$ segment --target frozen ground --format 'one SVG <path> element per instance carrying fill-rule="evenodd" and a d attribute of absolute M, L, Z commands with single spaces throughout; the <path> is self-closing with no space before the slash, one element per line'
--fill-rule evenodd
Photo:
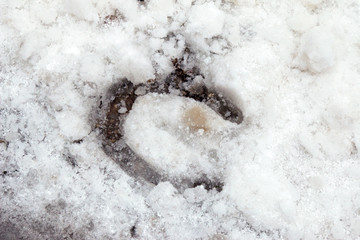
<path fill-rule="evenodd" d="M 224 0 L 220 1 L 190 0 L 109 0 L 105 1 L 77 0 L 50 1 L 0 0 L 0 239 L 186 239 L 360 239 L 360 131 L 360 4 L 358 0 Z M 129 176 L 103 151 L 97 133 L 92 130 L 90 117 L 100 98 L 117 78 L 126 77 L 134 83 L 163 78 L 172 71 L 171 59 L 181 57 L 185 47 L 189 48 L 206 82 L 223 92 L 242 108 L 245 118 L 241 126 L 233 125 L 208 112 L 210 133 L 192 133 L 177 126 L 182 107 L 189 100 L 173 97 L 151 95 L 139 98 L 126 123 L 126 139 L 136 152 L 162 171 L 172 174 L 211 174 L 219 176 L 225 184 L 222 191 L 207 191 L 201 186 L 179 192 L 167 181 L 154 186 L 145 185 Z"/>

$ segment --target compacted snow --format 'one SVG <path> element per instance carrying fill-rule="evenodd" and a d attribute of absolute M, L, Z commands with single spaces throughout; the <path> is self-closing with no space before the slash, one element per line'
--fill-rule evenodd
<path fill-rule="evenodd" d="M 358 0 L 147 0 L 143 1 L 129 0 L 67 0 L 59 1 L 37 0 L 0 0 L 0 239 L 335 239 L 360 239 L 360 233 L 360 54 L 360 4 Z M 93 118 L 100 101 L 110 86 L 125 77 L 135 84 L 164 78 L 174 70 L 172 60 L 183 57 L 184 51 L 190 51 L 191 61 L 182 63 L 189 69 L 198 68 L 206 85 L 222 93 L 243 110 L 244 120 L 240 125 L 224 120 L 204 104 L 175 95 L 149 94 L 137 99 L 124 125 L 125 141 L 141 157 L 161 173 L 174 178 L 195 179 L 200 176 L 217 179 L 223 183 L 222 189 L 207 189 L 202 185 L 180 190 L 169 181 L 153 185 L 129 175 L 104 151 L 99 134 L 93 127 Z"/>

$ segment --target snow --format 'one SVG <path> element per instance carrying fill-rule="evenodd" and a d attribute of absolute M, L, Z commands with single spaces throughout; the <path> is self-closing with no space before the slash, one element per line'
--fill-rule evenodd
<path fill-rule="evenodd" d="M 224 24 L 225 19 L 223 11 L 219 10 L 212 1 L 208 3 L 206 3 L 192 7 L 189 16 L 189 23 L 187 27 L 187 31 L 192 34 L 198 34 L 205 38 L 211 38 L 221 34 Z"/>
<path fill-rule="evenodd" d="M 221 174 L 221 172 L 216 172 L 223 163 L 216 163 L 216 160 L 211 157 L 212 150 L 216 149 L 216 146 L 220 140 L 219 137 L 225 129 L 234 124 L 223 120 L 221 117 L 204 104 L 190 99 L 168 95 L 149 94 L 138 98 L 124 124 L 125 132 L 125 138 L 128 145 L 151 164 L 165 174 L 175 177 L 186 177 L 194 179 L 199 178 L 204 174 L 208 176 L 215 176 Z"/>
<path fill-rule="evenodd" d="M 308 70 L 315 73 L 319 73 L 324 71 L 334 66 L 336 62 L 336 49 L 334 45 L 334 37 L 325 30 L 319 27 L 315 27 L 310 30 L 303 35 L 301 41 L 299 56 L 299 67 L 303 70 Z"/>
<path fill-rule="evenodd" d="M 0 3 L 0 239 L 206 239 L 360 239 L 360 165 L 359 161 L 360 135 L 359 85 L 360 65 L 360 4 L 355 0 L 248 1 L 244 0 L 157 0 L 59 1 L 5 0 Z M 166 77 L 173 69 L 172 60 L 181 58 L 186 47 L 191 52 L 186 64 L 187 70 L 196 66 L 203 76 L 196 79 L 226 96 L 242 109 L 245 119 L 239 126 L 224 120 L 204 104 L 173 95 L 149 94 L 138 97 L 125 122 L 125 142 L 157 171 L 171 179 L 155 186 L 128 175 L 104 150 L 99 133 L 93 129 L 95 111 L 110 86 L 125 77 L 135 84 Z M 181 191 L 172 184 L 171 178 L 196 179 L 205 175 L 224 184 L 222 191 L 208 190 L 201 185 Z M 145 90 L 139 88 L 135 94 L 143 95 Z"/>

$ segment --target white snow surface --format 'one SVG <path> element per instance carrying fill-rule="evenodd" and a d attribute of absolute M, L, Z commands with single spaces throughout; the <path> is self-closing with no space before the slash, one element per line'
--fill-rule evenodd
<path fill-rule="evenodd" d="M 0 0 L 0 239 L 360 239 L 360 87 L 360 4 L 358 0 L 147 0 L 140 2 L 133 0 L 66 0 L 62 1 Z M 229 97 L 243 110 L 244 120 L 239 126 L 225 121 L 204 105 L 193 100 L 167 95 L 151 94 L 138 98 L 125 123 L 125 139 L 135 152 L 161 172 L 170 176 L 194 178 L 203 174 L 220 178 L 224 183 L 223 191 L 207 190 L 200 186 L 180 192 L 169 182 L 162 182 L 156 186 L 147 185 L 128 175 L 104 152 L 97 132 L 92 130 L 90 117 L 109 86 L 125 77 L 135 84 L 165 77 L 174 69 L 170 60 L 181 57 L 186 47 L 192 51 L 195 65 L 200 69 L 206 83 Z M 207 129 L 193 129 L 186 125 L 186 111 L 193 106 L 201 108 L 207 118 Z M 116 15 L 116 19 L 109 22 L 108 15 Z"/>

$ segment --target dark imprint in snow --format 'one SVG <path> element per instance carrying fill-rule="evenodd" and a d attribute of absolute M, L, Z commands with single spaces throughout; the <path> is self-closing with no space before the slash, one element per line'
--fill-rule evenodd
<path fill-rule="evenodd" d="M 139 84 L 135 85 L 125 78 L 118 81 L 117 83 L 110 87 L 105 98 L 100 100 L 99 103 L 96 124 L 95 128 L 98 129 L 102 136 L 102 143 L 105 153 L 111 157 L 123 170 L 136 179 L 143 180 L 156 185 L 162 181 L 170 181 L 177 189 L 181 190 L 202 185 L 207 190 L 214 189 L 218 191 L 222 190 L 223 184 L 220 179 L 210 179 L 204 175 L 196 179 L 171 179 L 161 174 L 153 167 L 134 152 L 126 143 L 123 138 L 124 134 L 123 125 L 128 114 L 138 96 L 142 96 L 149 93 L 170 94 L 194 99 L 195 100 L 204 103 L 220 115 L 226 120 L 239 124 L 243 121 L 242 111 L 228 99 L 214 89 L 210 89 L 202 83 L 194 81 L 195 77 L 200 75 L 196 69 L 189 70 L 185 70 L 181 65 L 182 60 L 173 59 L 173 64 L 175 69 L 170 75 L 163 80 L 150 80 L 146 83 Z"/>

